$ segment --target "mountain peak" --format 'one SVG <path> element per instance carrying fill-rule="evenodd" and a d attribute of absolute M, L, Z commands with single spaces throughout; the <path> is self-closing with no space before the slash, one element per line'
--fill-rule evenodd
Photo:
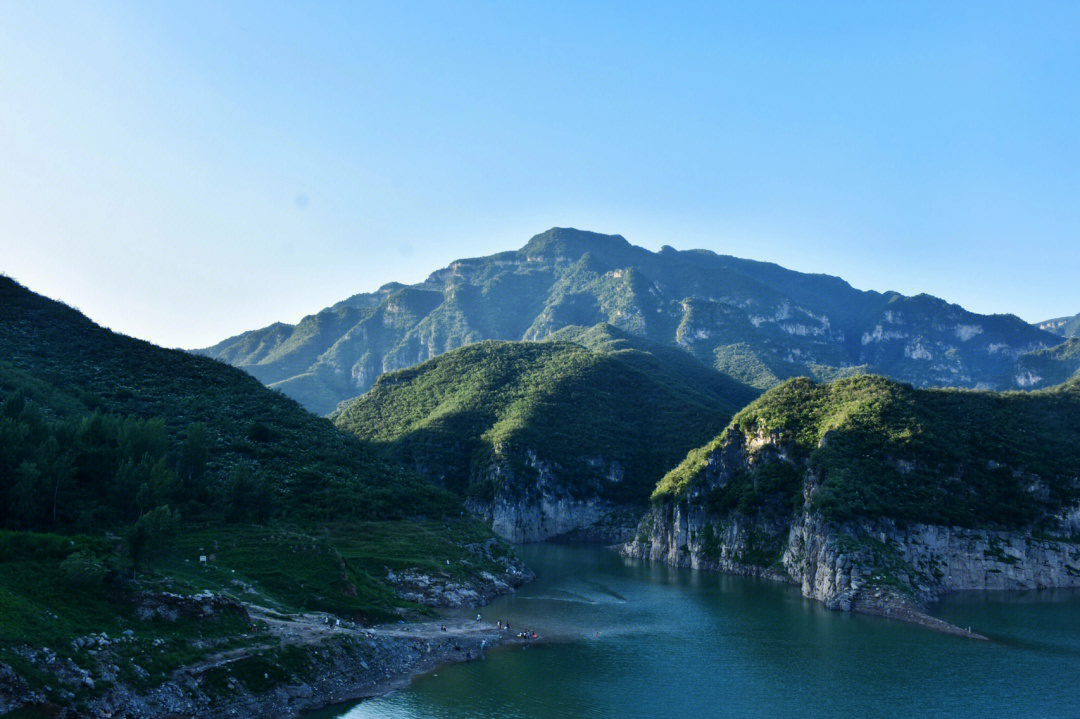
<path fill-rule="evenodd" d="M 554 227 L 531 238 L 520 252 L 527 257 L 549 257 L 562 256 L 577 259 L 586 253 L 600 254 L 604 256 L 623 253 L 631 249 L 632 245 L 621 235 L 609 235 L 570 228 Z"/>

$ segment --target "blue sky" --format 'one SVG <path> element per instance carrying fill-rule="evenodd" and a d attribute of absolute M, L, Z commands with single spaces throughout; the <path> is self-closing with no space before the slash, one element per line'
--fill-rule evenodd
<path fill-rule="evenodd" d="M 858 288 L 932 293 L 981 312 L 1013 312 L 1032 322 L 1080 310 L 1080 3 L 552 3 L 393 3 L 0 2 L 0 269 L 35 290 L 67 301 L 109 327 L 170 346 L 196 347 L 278 320 L 292 321 L 359 291 L 393 280 L 415 282 L 453 259 L 520 247 L 535 233 L 556 225 L 619 233 L 643 247 L 698 247 L 844 277 Z"/>

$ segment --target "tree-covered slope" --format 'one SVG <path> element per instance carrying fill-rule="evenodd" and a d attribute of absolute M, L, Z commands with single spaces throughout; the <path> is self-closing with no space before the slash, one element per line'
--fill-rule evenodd
<path fill-rule="evenodd" d="M 415 286 L 389 284 L 372 293 L 356 295 L 292 326 L 278 324 L 235 337 L 200 352 L 240 366 L 319 413 L 329 413 L 338 402 L 366 391 L 382 373 L 408 367 L 455 348 L 486 339 L 511 340 L 543 339 L 566 327 L 606 323 L 649 341 L 686 348 L 700 361 L 763 389 L 792 376 L 808 376 L 823 380 L 871 371 L 922 386 L 1011 388 L 1030 387 L 1015 369 L 1018 356 L 1059 343 L 1056 336 L 1009 315 L 978 315 L 936 298 L 856 290 L 839 278 L 791 271 L 774 264 L 740 259 L 701 250 L 678 251 L 668 246 L 654 253 L 616 236 L 556 228 L 535 236 L 520 250 L 454 262 Z"/>
<path fill-rule="evenodd" d="M 598 497 L 624 503 L 644 503 L 656 481 L 691 448 L 719 430 L 737 408 L 756 395 L 755 391 L 698 363 L 680 349 L 652 346 L 609 326 L 567 328 L 549 342 L 482 342 L 446 353 L 418 366 L 383 375 L 366 395 L 343 405 L 333 417 L 338 426 L 385 447 L 393 458 L 409 464 L 438 483 L 486 502 L 497 496 L 526 496 L 549 491 L 581 498 Z"/>
<path fill-rule="evenodd" d="M 6 277 L 0 277 L 0 401 L 4 406 L 0 427 L 5 450 L 0 460 L 0 525 L 19 528 L 86 531 L 129 520 L 160 503 L 182 508 L 188 516 L 216 516 L 230 511 L 229 493 L 241 514 L 257 506 L 261 515 L 287 515 L 326 519 L 344 516 L 369 519 L 456 511 L 454 500 L 411 473 L 386 462 L 360 442 L 241 371 L 214 360 L 156 346 L 108 331 L 69 307 L 35 294 Z"/>
<path fill-rule="evenodd" d="M 834 522 L 873 518 L 973 528 L 1016 528 L 1052 521 L 1057 513 L 1080 502 L 1080 385 L 1076 380 L 1044 391 L 999 393 L 967 390 L 919 389 L 876 376 L 864 376 L 822 384 L 799 378 L 778 386 L 738 413 L 722 435 L 695 451 L 661 481 L 654 494 L 656 501 L 698 494 L 715 512 L 735 509 L 748 514 L 766 507 L 796 509 L 809 497 L 809 509 Z M 759 461 L 720 487 L 709 481 L 710 468 L 725 449 L 738 444 L 752 454 L 760 447 L 782 453 L 783 461 Z"/>
<path fill-rule="evenodd" d="M 1057 385 L 1065 382 L 1080 372 L 1080 337 L 1071 337 L 1061 344 L 1053 347 L 1028 353 L 1020 357 L 1017 362 L 1016 380 L 1024 386 L 1036 386 Z"/>
<path fill-rule="evenodd" d="M 275 631 L 273 622 L 317 610 L 363 624 L 428 611 L 407 598 L 398 575 L 425 577 L 425 604 L 457 596 L 484 599 L 526 579 L 511 552 L 479 521 L 461 516 L 463 502 L 241 371 L 213 359 L 162 348 L 103 329 L 73 309 L 0 278 L 0 713 L 24 704 L 61 708 L 105 706 L 163 692 L 179 707 L 224 700 L 239 691 L 266 694 L 305 675 L 315 648 L 302 635 Z M 179 672 L 194 679 L 162 690 Z"/>

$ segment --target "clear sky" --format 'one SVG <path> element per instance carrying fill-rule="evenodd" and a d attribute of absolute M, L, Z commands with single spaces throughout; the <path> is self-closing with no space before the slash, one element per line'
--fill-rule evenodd
<path fill-rule="evenodd" d="M 108 327 L 170 346 L 196 347 L 279 320 L 290 321 L 388 281 L 416 282 L 453 259 L 520 247 L 533 235 L 556 224 L 618 234 L 650 249 L 698 247 L 843 277 L 859 288 L 932 293 L 980 312 L 1013 312 L 1030 321 L 1080 312 L 1080 2 L 628 3 L 377 3 L 69 2 L 0 0 L 0 270 L 42 293 L 68 301 Z"/>

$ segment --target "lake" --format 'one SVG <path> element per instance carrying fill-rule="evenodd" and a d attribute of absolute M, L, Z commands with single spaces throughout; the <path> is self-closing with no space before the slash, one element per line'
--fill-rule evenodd
<path fill-rule="evenodd" d="M 520 553 L 539 579 L 479 610 L 486 620 L 509 620 L 514 628 L 533 628 L 548 642 L 490 650 L 483 661 L 444 667 L 394 694 L 311 714 L 312 719 L 469 719 L 723 717 L 1080 717 L 1080 592 L 981 593 L 950 596 L 934 608 L 934 615 L 989 636 L 992 642 L 976 642 L 882 619 L 833 612 L 802 596 L 797 588 L 757 579 L 700 572 L 628 560 L 600 547 L 539 544 L 522 547 Z"/>

